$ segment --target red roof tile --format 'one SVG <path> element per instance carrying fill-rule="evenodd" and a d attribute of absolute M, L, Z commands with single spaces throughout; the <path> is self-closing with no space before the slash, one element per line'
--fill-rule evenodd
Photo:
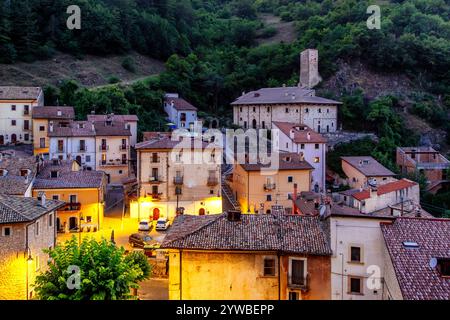
<path fill-rule="evenodd" d="M 397 218 L 392 224 L 382 224 L 381 228 L 387 249 L 389 253 L 402 294 L 403 298 L 407 300 L 448 300 L 450 297 L 450 278 L 446 277 L 442 277 L 437 268 L 430 267 L 430 258 L 443 258 L 450 259 L 450 219 L 401 218 Z M 414 242 L 419 246 L 415 248 L 408 248 L 404 246 L 403 242 Z"/>
<path fill-rule="evenodd" d="M 273 124 L 282 132 L 287 136 L 290 137 L 290 133 L 293 128 L 294 132 L 294 137 L 293 141 L 296 143 L 326 143 L 327 141 L 325 137 L 324 137 L 307 126 L 303 124 L 299 124 L 284 122 L 280 122 L 274 121 Z"/>
<path fill-rule="evenodd" d="M 412 187 L 412 186 L 417 185 L 417 183 L 407 179 L 402 179 L 400 180 L 388 183 L 378 186 L 377 190 L 377 194 L 378 196 L 396 191 Z M 360 201 L 363 200 L 370 198 L 370 193 L 368 189 L 362 191 L 351 194 L 354 198 Z"/>

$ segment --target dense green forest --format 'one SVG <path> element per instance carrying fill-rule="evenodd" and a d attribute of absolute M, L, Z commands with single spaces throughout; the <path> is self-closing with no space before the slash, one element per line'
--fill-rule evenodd
<path fill-rule="evenodd" d="M 205 115 L 220 115 L 223 124 L 231 113 L 229 103 L 243 92 L 265 86 L 296 85 L 298 78 L 299 54 L 303 49 L 313 47 L 319 49 L 321 74 L 325 80 L 338 70 L 340 61 L 350 62 L 357 59 L 375 71 L 405 74 L 415 85 L 414 92 L 396 96 L 385 96 L 369 101 L 361 89 L 331 94 L 319 85 L 318 92 L 344 102 L 338 116 L 345 129 L 376 132 L 381 141 L 367 151 L 395 171 L 394 152 L 396 146 L 418 143 L 418 133 L 408 129 L 398 111 L 406 99 L 412 104 L 410 112 L 424 119 L 433 127 L 447 131 L 447 144 L 450 144 L 450 0 L 394 0 L 381 2 L 381 29 L 369 30 L 366 25 L 368 1 L 360 0 L 99 0 L 0 0 L 0 63 L 7 63 L 51 58 L 57 51 L 67 52 L 82 60 L 85 54 L 106 55 L 115 53 L 124 54 L 123 68 L 133 70 L 133 60 L 126 58 L 127 52 L 133 51 L 166 61 L 166 70 L 159 75 L 128 86 L 113 85 L 95 89 L 85 89 L 70 79 L 64 79 L 59 86 L 46 88 L 46 104 L 59 104 L 74 105 L 79 119 L 93 109 L 97 112 L 137 113 L 140 118 L 140 130 L 164 130 L 164 119 L 161 100 L 164 91 L 176 91 L 201 109 Z M 269 37 L 277 31 L 266 27 L 260 17 L 262 13 L 278 15 L 284 21 L 294 21 L 298 37 L 294 42 L 259 45 L 258 38 Z M 68 30 L 66 26 L 66 7 L 75 4 L 81 7 L 81 30 Z M 112 84 L 120 79 L 111 79 Z"/>

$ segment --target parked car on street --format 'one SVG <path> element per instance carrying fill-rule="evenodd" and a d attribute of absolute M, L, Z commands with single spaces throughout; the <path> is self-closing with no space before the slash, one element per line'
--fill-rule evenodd
<path fill-rule="evenodd" d="M 140 221 L 139 224 L 138 230 L 141 231 L 151 231 L 153 227 L 153 224 L 149 222 L 149 221 L 145 219 Z"/>
<path fill-rule="evenodd" d="M 157 221 L 156 226 L 156 230 L 160 230 L 164 231 L 167 230 L 170 225 L 170 221 L 166 218 L 159 218 Z"/>
<path fill-rule="evenodd" d="M 140 248 L 146 250 L 154 250 L 159 248 L 160 247 L 160 243 L 147 234 L 141 233 L 135 233 L 131 235 L 130 234 L 129 241 L 130 245 L 135 248 Z"/>

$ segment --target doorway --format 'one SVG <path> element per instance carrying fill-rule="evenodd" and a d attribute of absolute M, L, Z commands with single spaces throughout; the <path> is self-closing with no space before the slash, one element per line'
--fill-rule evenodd
<path fill-rule="evenodd" d="M 11 143 L 16 143 L 17 141 L 17 135 L 16 134 L 12 134 L 11 137 Z"/>
<path fill-rule="evenodd" d="M 0 135 L 0 145 L 4 145 L 4 136 L 2 135 Z"/>
<path fill-rule="evenodd" d="M 199 215 L 205 215 L 205 209 L 204 208 L 200 208 L 199 211 Z"/>
<path fill-rule="evenodd" d="M 159 208 L 154 208 L 153 211 L 153 219 L 154 221 L 158 220 L 160 216 L 160 212 Z"/>
<path fill-rule="evenodd" d="M 69 230 L 72 230 L 77 229 L 77 218 L 75 217 L 70 217 L 69 220 Z"/>

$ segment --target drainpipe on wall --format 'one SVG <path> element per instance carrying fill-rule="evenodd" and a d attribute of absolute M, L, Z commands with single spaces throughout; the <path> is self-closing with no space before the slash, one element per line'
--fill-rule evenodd
<path fill-rule="evenodd" d="M 182 250 L 180 250 L 180 252 L 179 257 L 180 255 L 179 261 L 180 259 L 179 266 L 180 270 L 179 277 L 180 278 L 179 281 L 180 298 L 181 301 L 182 299 Z"/>
<path fill-rule="evenodd" d="M 277 252 L 278 262 L 278 300 L 281 300 L 281 259 L 280 254 L 281 253 Z"/>

